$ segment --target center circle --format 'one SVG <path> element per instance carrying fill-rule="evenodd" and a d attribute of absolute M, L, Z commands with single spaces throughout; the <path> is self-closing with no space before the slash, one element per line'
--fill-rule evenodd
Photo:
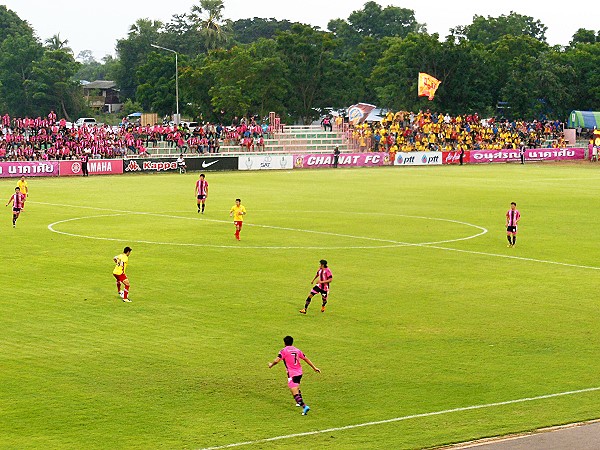
<path fill-rule="evenodd" d="M 436 245 L 474 239 L 488 232 L 487 228 L 465 222 L 448 219 L 385 213 L 369 213 L 351 212 L 347 214 L 364 215 L 373 215 L 397 217 L 457 224 L 476 229 L 477 233 L 463 237 L 443 240 L 413 243 L 384 239 L 323 231 L 319 231 L 250 223 L 243 223 L 248 227 L 255 227 L 301 233 L 306 233 L 375 242 L 380 242 L 380 245 L 309 246 L 294 245 L 286 246 L 229 245 L 225 245 L 177 242 L 166 242 L 136 239 L 117 238 L 96 236 L 77 233 L 72 233 L 58 230 L 56 226 L 66 223 L 108 217 L 140 215 L 173 219 L 202 221 L 207 222 L 230 224 L 230 221 L 213 219 L 180 216 L 168 214 L 137 212 L 120 212 L 118 213 L 77 217 L 54 222 L 46 226 L 50 231 L 67 236 L 87 239 L 111 241 L 138 243 L 154 245 L 163 245 L 212 248 L 261 249 L 328 249 L 332 250 L 341 249 L 373 249 L 418 246 Z M 324 213 L 313 211 L 300 211 L 306 213 Z"/>

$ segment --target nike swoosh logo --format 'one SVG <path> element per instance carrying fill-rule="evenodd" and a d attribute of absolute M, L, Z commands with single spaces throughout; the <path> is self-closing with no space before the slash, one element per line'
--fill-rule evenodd
<path fill-rule="evenodd" d="M 202 168 L 206 168 L 212 165 L 217 163 L 220 160 L 216 160 L 208 163 L 205 161 L 202 162 Z"/>

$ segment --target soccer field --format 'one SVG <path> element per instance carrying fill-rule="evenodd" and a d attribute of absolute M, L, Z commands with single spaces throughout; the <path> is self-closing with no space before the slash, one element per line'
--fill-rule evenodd
<path fill-rule="evenodd" d="M 102 177 L 28 179 L 31 194 L 15 230 L 7 207 L 0 225 L 0 241 L 3 256 L 0 341 L 0 449 L 197 449 L 235 445 L 245 448 L 415 449 L 600 417 L 599 275 L 600 171 L 588 164 L 506 165 L 207 173 L 210 191 L 204 216 L 196 213 L 194 187 L 198 173 Z M 267 367 L 283 346 L 282 337 L 289 335 L 323 373 L 316 374 L 305 364 L 302 392 L 311 412 L 302 417 L 288 389 L 283 365 Z M 334 276 L 327 311 L 320 313 L 320 298 L 315 297 L 306 317 L 300 314 L 320 259 L 327 259 Z M 112 260 L 127 244 L 133 248 L 128 269 L 132 303 L 123 303 L 116 293 Z M 505 214 L 513 200 L 522 214 L 516 248 L 506 248 Z M 235 240 L 229 210 L 238 196 L 248 210 L 240 242 Z M 17 180 L 2 179 L 0 189 L 7 201 Z"/>

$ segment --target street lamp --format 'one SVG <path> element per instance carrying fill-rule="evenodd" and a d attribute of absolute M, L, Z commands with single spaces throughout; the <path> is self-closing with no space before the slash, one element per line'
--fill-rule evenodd
<path fill-rule="evenodd" d="M 176 114 L 175 123 L 178 124 L 180 123 L 179 106 L 179 100 L 178 77 L 178 54 L 175 50 L 167 48 L 153 44 L 149 44 L 155 48 L 160 49 L 171 52 L 175 54 L 176 82 Z"/>

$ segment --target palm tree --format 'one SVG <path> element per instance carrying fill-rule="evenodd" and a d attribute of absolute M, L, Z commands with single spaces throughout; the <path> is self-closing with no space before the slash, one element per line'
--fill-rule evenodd
<path fill-rule="evenodd" d="M 141 19 L 137 19 L 135 23 L 130 26 L 129 33 L 129 37 L 138 36 L 151 36 L 153 40 L 155 36 L 163 26 L 163 23 L 160 21 L 147 19 L 146 17 Z"/>
<path fill-rule="evenodd" d="M 229 41 L 229 32 L 228 25 L 223 20 L 223 13 L 224 5 L 222 0 L 200 0 L 199 5 L 193 5 L 190 16 L 196 27 L 204 38 L 207 50 L 223 47 Z"/>
<path fill-rule="evenodd" d="M 73 54 L 72 49 L 67 45 L 69 41 L 66 38 L 63 42 L 60 38 L 60 33 L 58 33 L 49 38 L 45 40 L 46 46 L 49 50 L 61 50 L 67 53 Z"/>

